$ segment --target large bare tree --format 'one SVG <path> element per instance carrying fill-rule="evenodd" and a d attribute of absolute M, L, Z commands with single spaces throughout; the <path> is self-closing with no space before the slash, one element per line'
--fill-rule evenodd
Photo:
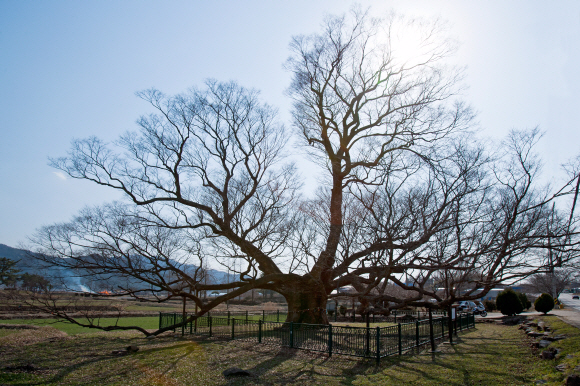
<path fill-rule="evenodd" d="M 225 301 L 256 288 L 276 291 L 285 297 L 289 310 L 288 321 L 326 323 L 325 305 L 335 288 L 352 285 L 349 295 L 383 313 L 407 305 L 446 307 L 454 301 L 480 296 L 498 282 L 528 275 L 539 265 L 533 254 L 546 248 L 547 228 L 553 240 L 563 240 L 563 234 L 574 234 L 574 216 L 567 223 L 551 204 L 569 193 L 576 174 L 560 189 L 552 192 L 536 187 L 537 162 L 530 156 L 537 133 L 513 133 L 504 146 L 505 154 L 491 154 L 471 140 L 472 111 L 456 99 L 462 72 L 448 65 L 449 42 L 440 38 L 439 24 L 397 18 L 373 19 L 368 12 L 354 9 L 349 16 L 327 18 L 320 34 L 293 38 L 287 68 L 293 76 L 288 93 L 293 100 L 293 134 L 323 171 L 325 181 L 314 198 L 306 199 L 299 195 L 301 185 L 294 166 L 284 160 L 291 134 L 277 121 L 275 109 L 259 101 L 258 94 L 232 83 L 207 82 L 206 86 L 171 98 L 153 89 L 138 94 L 157 111 L 138 120 L 139 132 L 125 134 L 112 147 L 95 138 L 75 141 L 68 156 L 53 160 L 52 165 L 74 178 L 85 179 L 123 192 L 126 201 L 85 210 L 70 223 L 47 226 L 37 232 L 38 257 L 51 265 L 74 269 L 82 275 L 107 275 L 128 279 L 117 290 L 136 297 L 154 293 L 159 302 L 174 297 L 189 298 L 199 306 L 199 316 Z M 417 30 L 418 55 L 400 60 L 394 44 L 400 22 Z M 237 273 L 229 283 L 206 283 L 201 275 L 209 260 Z M 228 290 L 226 294 L 204 302 L 198 291 Z M 576 241 L 570 236 L 558 245 L 567 251 Z M 393 284 L 408 291 L 404 297 L 394 295 Z"/>

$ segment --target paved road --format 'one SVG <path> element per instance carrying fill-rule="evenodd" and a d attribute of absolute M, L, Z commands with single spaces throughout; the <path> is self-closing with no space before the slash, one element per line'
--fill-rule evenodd
<path fill-rule="evenodd" d="M 578 311 L 580 311 L 580 299 L 573 299 L 571 298 L 575 295 L 580 295 L 580 294 L 562 293 L 559 297 L 560 301 L 562 301 L 567 307 L 572 308 Z"/>

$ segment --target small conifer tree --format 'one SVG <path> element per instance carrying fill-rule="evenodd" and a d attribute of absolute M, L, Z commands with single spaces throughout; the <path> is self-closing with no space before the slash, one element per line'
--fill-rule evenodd
<path fill-rule="evenodd" d="M 534 303 L 534 308 L 535 306 L 536 311 L 541 312 L 545 314 L 547 313 L 554 308 L 554 300 L 553 298 L 550 294 L 544 293 L 539 297 L 538 297 Z"/>
<path fill-rule="evenodd" d="M 502 314 L 510 316 L 518 314 L 522 312 L 524 308 L 517 293 L 511 289 L 508 288 L 498 294 L 496 301 L 496 306 Z"/>
<path fill-rule="evenodd" d="M 518 292 L 517 294 L 522 304 L 524 310 L 526 310 L 530 308 L 531 307 L 531 303 L 526 294 Z"/>

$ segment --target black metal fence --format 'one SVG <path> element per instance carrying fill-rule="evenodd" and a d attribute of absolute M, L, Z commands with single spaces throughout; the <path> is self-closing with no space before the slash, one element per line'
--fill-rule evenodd
<path fill-rule="evenodd" d="M 182 322 L 182 314 L 174 313 L 160 313 L 159 328 L 174 326 L 174 331 L 178 330 L 185 334 L 197 335 L 230 340 L 243 340 L 283 347 L 287 347 L 328 353 L 329 356 L 336 354 L 370 358 L 375 358 L 378 363 L 382 357 L 397 354 L 428 344 L 430 340 L 430 325 L 428 319 L 405 323 L 399 323 L 385 327 L 355 327 L 268 321 L 260 319 L 254 320 L 248 317 L 237 318 L 233 317 L 229 318 L 205 315 L 180 327 L 175 327 Z M 444 338 L 448 332 L 448 317 L 442 316 L 432 319 L 434 340 Z M 454 324 L 458 332 L 475 326 L 474 314 L 458 314 Z"/>
<path fill-rule="evenodd" d="M 367 318 L 369 319 L 370 323 L 403 323 L 418 320 L 426 319 L 428 316 L 428 311 L 402 310 L 392 310 L 389 315 L 371 313 L 367 314 L 353 314 L 352 309 L 350 309 L 344 314 L 334 311 L 327 312 L 328 321 L 341 322 L 366 322 Z M 447 311 L 432 311 L 432 315 L 438 317 L 447 316 Z"/>
<path fill-rule="evenodd" d="M 353 314 L 350 309 L 345 315 L 332 311 L 326 311 L 322 308 L 321 312 L 327 313 L 327 317 L 330 322 L 365 322 L 368 317 L 370 323 L 403 323 L 418 320 L 426 319 L 429 313 L 425 311 L 405 310 L 392 310 L 388 316 L 380 314 L 369 313 L 369 315 Z M 207 316 L 228 318 L 245 319 L 246 321 L 255 320 L 282 322 L 286 319 L 288 311 L 284 310 L 269 311 L 263 310 L 241 311 L 215 310 L 208 313 Z M 447 311 L 433 311 L 431 315 L 438 317 L 447 315 Z"/>
<path fill-rule="evenodd" d="M 207 316 L 228 318 L 229 319 L 234 318 L 239 319 L 243 319 L 247 321 L 253 320 L 257 321 L 259 318 L 263 321 L 271 321 L 280 322 L 285 320 L 287 316 L 287 311 L 285 310 L 268 311 L 264 310 L 240 311 L 216 310 L 208 312 Z"/>

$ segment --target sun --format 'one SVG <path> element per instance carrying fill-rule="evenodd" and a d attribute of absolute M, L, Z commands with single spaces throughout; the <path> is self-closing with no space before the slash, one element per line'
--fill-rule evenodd
<path fill-rule="evenodd" d="M 391 21 L 389 28 L 389 41 L 388 43 L 392 60 L 394 64 L 408 68 L 421 65 L 427 63 L 433 63 L 448 56 L 455 48 L 455 43 L 447 36 L 448 29 L 446 23 L 439 19 L 428 19 L 416 18 L 394 17 Z"/>

